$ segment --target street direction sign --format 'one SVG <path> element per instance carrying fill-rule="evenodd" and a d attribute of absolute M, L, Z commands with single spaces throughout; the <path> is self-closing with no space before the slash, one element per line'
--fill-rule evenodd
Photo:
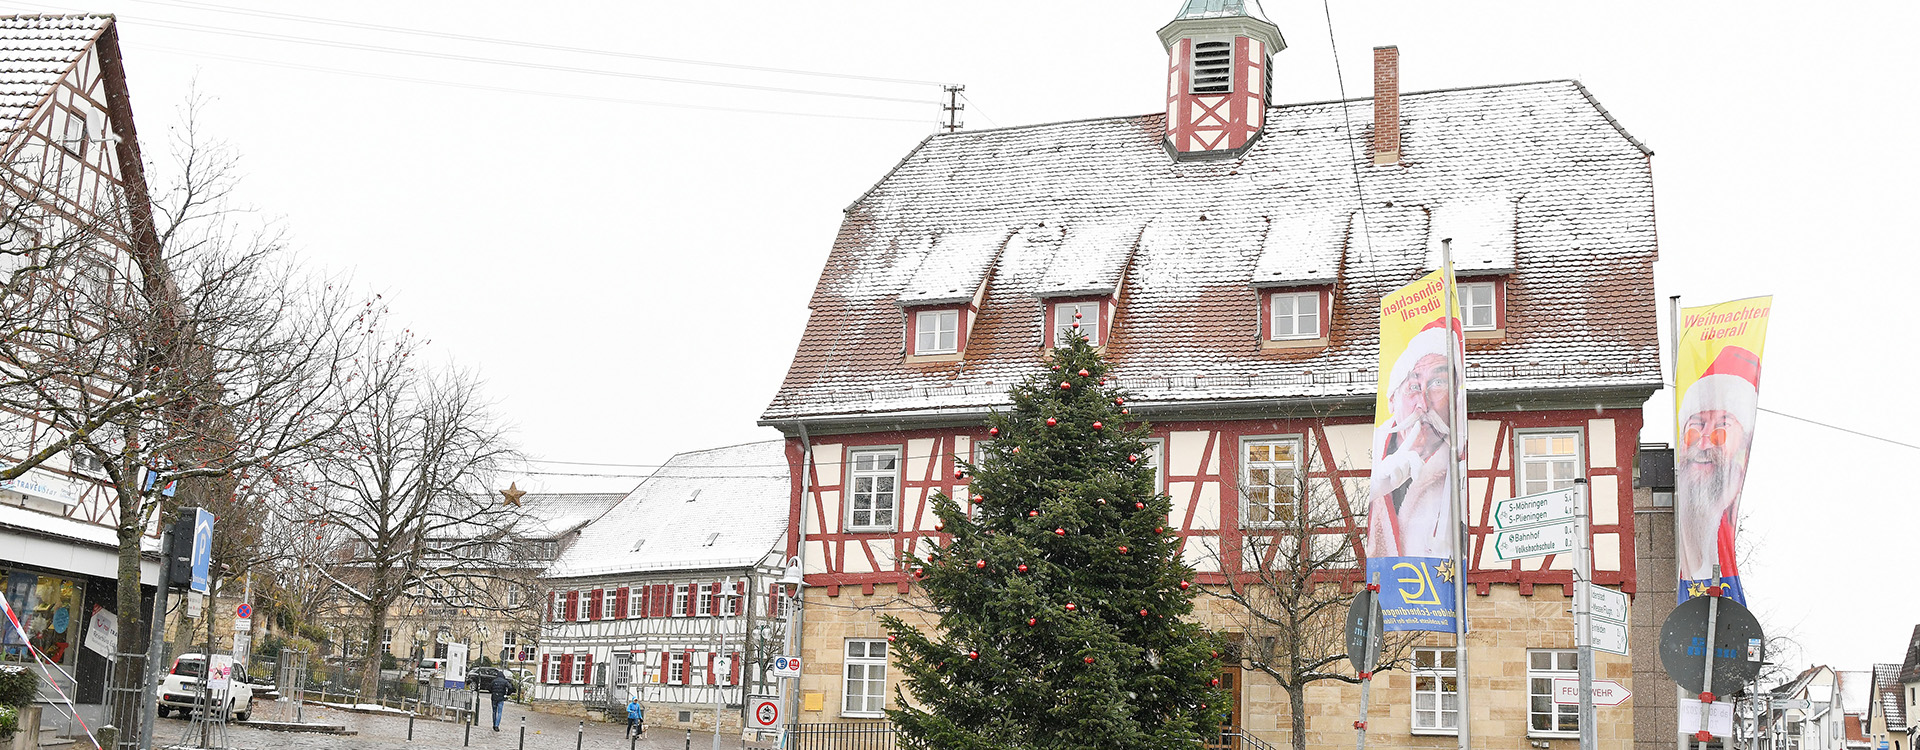
<path fill-rule="evenodd" d="M 1617 706 L 1629 699 L 1632 695 L 1626 687 L 1612 680 L 1594 679 L 1592 685 L 1593 703 L 1597 706 Z M 1560 705 L 1576 705 L 1580 704 L 1579 680 L 1575 678 L 1555 678 L 1553 682 L 1554 702 Z"/>
<path fill-rule="evenodd" d="M 1627 596 L 1621 592 L 1596 585 L 1588 585 L 1587 589 L 1588 593 L 1588 611 L 1595 618 L 1624 624 L 1627 620 Z"/>
<path fill-rule="evenodd" d="M 1556 490 L 1503 500 L 1496 503 L 1493 513 L 1493 524 L 1496 529 L 1519 528 L 1573 520 L 1579 513 L 1578 493 L 1574 487 Z"/>
<path fill-rule="evenodd" d="M 1660 661 L 1670 677 L 1687 693 L 1712 692 L 1718 695 L 1731 695 L 1760 671 L 1764 661 L 1764 648 L 1749 650 L 1750 638 L 1764 644 L 1764 635 L 1760 625 L 1749 609 L 1727 597 L 1703 597 L 1691 598 L 1674 609 L 1660 628 Z M 1719 599 L 1715 632 L 1712 637 L 1713 681 L 1710 687 L 1703 685 L 1704 669 L 1708 649 L 1706 633 L 1709 608 L 1714 599 Z"/>
<path fill-rule="evenodd" d="M 1345 641 L 1349 658 L 1356 672 L 1371 672 L 1377 665 L 1382 648 L 1384 630 L 1383 616 L 1373 604 L 1373 592 L 1363 589 L 1357 591 L 1347 616 Z M 1372 622 L 1369 628 L 1369 614 Z"/>
<path fill-rule="evenodd" d="M 1592 648 L 1624 656 L 1628 656 L 1628 630 L 1625 624 L 1592 617 L 1589 628 Z"/>
<path fill-rule="evenodd" d="M 1578 546 L 1577 522 L 1572 519 L 1562 522 L 1498 531 L 1494 541 L 1494 552 L 1497 559 L 1503 561 L 1511 561 L 1553 554 L 1565 554 L 1573 552 Z"/>
<path fill-rule="evenodd" d="M 1773 699 L 1770 704 L 1772 709 L 1781 710 L 1812 710 L 1812 701 L 1809 699 Z"/>

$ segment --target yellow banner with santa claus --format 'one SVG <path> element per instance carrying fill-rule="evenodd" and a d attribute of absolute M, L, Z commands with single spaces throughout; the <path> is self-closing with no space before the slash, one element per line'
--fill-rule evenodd
<path fill-rule="evenodd" d="M 1722 584 L 1735 600 L 1746 603 L 1734 552 L 1740 499 L 1746 475 L 1757 414 L 1757 398 L 1765 336 L 1773 299 L 1769 295 L 1680 310 L 1676 364 L 1675 509 L 1676 554 L 1680 581 L 1678 597 L 1681 601 L 1704 594 L 1714 581 L 1716 564 Z"/>
<path fill-rule="evenodd" d="M 1458 536 L 1450 485 L 1465 473 L 1466 440 L 1455 432 L 1466 425 L 1459 302 L 1450 270 L 1442 268 L 1382 297 L 1380 311 L 1380 369 L 1373 441 L 1366 548 L 1368 581 L 1380 585 L 1381 608 L 1385 630 L 1454 632 L 1457 613 L 1454 581 L 1459 573 L 1453 558 Z"/>

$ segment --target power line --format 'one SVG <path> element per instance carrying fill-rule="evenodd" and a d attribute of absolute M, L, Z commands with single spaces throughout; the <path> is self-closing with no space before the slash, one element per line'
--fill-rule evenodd
<path fill-rule="evenodd" d="M 161 27 L 200 33 L 205 33 L 405 56 L 559 72 L 758 91 L 915 104 L 938 104 L 937 100 L 861 94 L 682 78 L 577 66 L 560 65 L 447 53 L 363 43 L 338 41 L 131 16 L 120 16 L 125 19 Z M 36 3 L 15 3 L 31 7 L 41 7 L 72 12 L 81 12 L 75 9 Z"/>
<path fill-rule="evenodd" d="M 1358 156 L 1354 144 L 1348 98 L 1344 85 L 1344 77 L 1338 53 L 1333 24 L 1328 0 L 1323 0 L 1323 10 L 1326 20 L 1330 46 L 1335 67 L 1347 144 L 1350 156 L 1350 166 L 1361 216 L 1361 233 L 1366 251 L 1366 260 L 1371 263 L 1374 257 L 1370 242 L 1370 224 L 1362 187 Z"/>
<path fill-rule="evenodd" d="M 729 107 L 598 96 L 532 89 L 526 89 L 420 78 L 280 61 L 199 50 L 189 50 L 149 44 L 130 45 L 129 47 L 187 56 L 227 60 L 268 66 L 385 80 L 473 90 L 502 92 L 555 98 L 709 111 L 717 111 L 819 118 L 925 124 L 923 119 L 831 114 Z"/>
<path fill-rule="evenodd" d="M 942 82 L 753 65 L 651 55 L 611 50 L 544 43 L 496 37 L 489 37 L 369 23 L 244 8 L 187 0 L 135 0 L 145 3 L 229 13 L 420 36 L 630 59 L 775 73 L 899 84 L 937 86 Z"/>
<path fill-rule="evenodd" d="M 1763 407 L 1757 407 L 1758 411 L 1764 412 L 1834 430 L 1911 449 L 1920 450 L 1920 446 L 1828 423 L 1794 415 Z"/>

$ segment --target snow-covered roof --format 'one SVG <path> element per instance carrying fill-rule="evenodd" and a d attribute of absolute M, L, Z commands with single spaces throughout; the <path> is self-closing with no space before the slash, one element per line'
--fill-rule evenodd
<path fill-rule="evenodd" d="M 772 552 L 786 529 L 791 489 L 783 441 L 777 440 L 677 454 L 610 510 L 583 530 L 580 536 L 543 574 L 547 578 L 583 577 L 642 571 L 739 567 L 756 564 Z"/>
<path fill-rule="evenodd" d="M 59 81 L 113 21 L 112 15 L 76 14 L 72 15 L 22 15 L 0 16 L 0 134 L 0 138 L 7 138 L 25 125 L 31 115 L 46 99 Z"/>
<path fill-rule="evenodd" d="M 1118 288 L 1128 261 L 1140 238 L 1145 221 L 1137 218 L 1124 218 L 1113 222 L 1098 222 L 1075 226 L 1064 232 L 1036 288 L 1036 294 L 1042 297 L 1112 294 Z"/>
<path fill-rule="evenodd" d="M 1377 300 L 1425 272 L 1440 239 L 1450 237 L 1462 274 L 1507 272 L 1504 338 L 1469 342 L 1469 391 L 1651 391 L 1661 383 L 1652 264 L 1657 257 L 1650 155 L 1574 81 L 1554 81 L 1403 94 L 1401 162 L 1376 167 L 1367 152 L 1373 113 L 1369 99 L 1271 107 L 1264 135 L 1240 159 L 1172 161 L 1162 146 L 1163 114 L 932 135 L 850 207 L 809 306 L 812 312 L 789 372 L 762 418 L 768 422 L 825 417 L 856 418 L 934 410 L 972 411 L 1004 405 L 1008 388 L 1042 365 L 1041 300 L 1080 271 L 1057 264 L 1071 238 L 1113 233 L 1101 252 L 1075 251 L 1098 267 L 1125 251 L 1119 307 L 1105 342 L 1116 380 L 1141 405 L 1304 397 L 1370 399 L 1377 382 Z M 920 291 L 908 283 L 940 248 L 925 238 L 960 233 L 1013 233 L 986 276 L 987 293 L 958 363 L 907 363 L 902 356 L 901 298 Z M 1258 332 L 1258 287 L 1336 281 L 1329 346 L 1323 349 L 1261 349 Z M 1125 227 L 1145 225 L 1130 250 Z"/>
<path fill-rule="evenodd" d="M 1883 715 L 1886 728 L 1893 729 L 1905 728 L 1905 693 L 1899 680 L 1900 664 L 1874 664 L 1873 669 L 1874 708 Z"/>
<path fill-rule="evenodd" d="M 625 497 L 624 493 L 563 493 L 533 494 L 529 493 L 520 499 L 520 507 L 525 514 L 523 520 L 516 525 L 516 534 L 527 539 L 551 539 L 560 537 L 600 517 Z"/>
<path fill-rule="evenodd" d="M 1899 678 L 1902 683 L 1920 682 L 1920 625 L 1916 625 L 1911 636 L 1900 671 Z"/>
<path fill-rule="evenodd" d="M 1841 703 L 1845 712 L 1858 715 L 1866 713 L 1872 691 L 1872 673 L 1865 670 L 1836 670 L 1836 678 Z"/>
<path fill-rule="evenodd" d="M 1192 19 L 1243 16 L 1267 20 L 1258 0 L 1187 0 L 1177 14 L 1175 19 Z"/>
<path fill-rule="evenodd" d="M 922 261 L 899 296 L 899 303 L 904 306 L 952 303 L 970 301 L 980 287 L 1006 239 L 1007 231 L 952 233 L 924 239 L 918 254 Z"/>

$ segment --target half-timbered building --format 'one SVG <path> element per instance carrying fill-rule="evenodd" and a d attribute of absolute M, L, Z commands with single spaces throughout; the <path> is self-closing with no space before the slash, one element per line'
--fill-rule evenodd
<path fill-rule="evenodd" d="M 1103 350 L 1135 416 L 1150 421 L 1161 485 L 1175 505 L 1167 524 L 1207 586 L 1272 565 L 1273 545 L 1255 545 L 1302 502 L 1337 504 L 1343 524 L 1325 529 L 1326 544 L 1351 546 L 1358 582 L 1379 355 L 1377 315 L 1382 295 L 1438 267 L 1443 241 L 1451 240 L 1467 333 L 1470 676 L 1474 740 L 1505 748 L 1576 738 L 1577 713 L 1551 698 L 1552 678 L 1575 675 L 1571 555 L 1503 563 L 1487 547 L 1495 501 L 1590 481 L 1595 579 L 1634 591 L 1632 468 L 1645 400 L 1661 385 L 1652 264 L 1657 259 L 1650 154 L 1580 83 L 1566 80 L 1401 93 L 1396 48 L 1378 48 L 1372 99 L 1275 105 L 1266 82 L 1287 74 L 1282 33 L 1244 0 L 1190 0 L 1158 35 L 1169 54 L 1164 112 L 929 136 L 846 209 L 788 374 L 760 421 L 784 431 L 791 478 L 787 549 L 805 564 L 803 672 L 793 722 L 883 719 L 896 683 L 879 614 L 912 611 L 916 592 L 903 560 L 940 540 L 928 500 L 936 492 L 968 496 L 956 466 L 987 439 L 983 416 L 1008 404 L 1008 388 L 1044 367 L 1047 350 L 1075 325 Z M 1421 641 L 1411 664 L 1375 680 L 1369 742 L 1396 747 L 1453 747 L 1461 723 L 1451 634 Z M 1235 692 L 1232 723 L 1272 743 L 1284 738 L 1289 720 L 1285 693 L 1249 665 L 1228 664 L 1221 682 Z M 1315 747 L 1350 746 L 1359 688 L 1325 681 L 1310 690 L 1303 726 Z M 1626 713 L 1601 714 L 1600 745 L 1621 750 L 1633 740 Z M 1236 621 L 1217 599 L 1200 596 L 1197 618 L 1230 635 Z M 1596 674 L 1631 684 L 1629 660 L 1602 654 Z"/>
<path fill-rule="evenodd" d="M 643 701 L 649 726 L 740 729 L 745 695 L 772 693 L 766 662 L 784 646 L 787 632 L 779 613 L 778 581 L 786 569 L 787 510 L 791 501 L 784 442 L 776 440 L 676 455 L 585 531 L 546 571 L 545 617 L 541 635 L 536 700 L 573 704 L 618 716 L 630 697 Z"/>
<path fill-rule="evenodd" d="M 69 281 L 124 283 L 141 278 L 129 218 L 149 211 L 138 143 L 116 29 L 112 16 L 84 14 L 0 16 L 0 167 L 7 253 L 0 255 L 0 279 L 18 281 L 36 265 L 52 263 L 44 248 L 60 245 L 69 261 L 86 252 L 90 271 L 63 269 Z M 0 634 L 0 662 L 30 661 L 29 644 L 61 665 L 49 676 L 58 686 L 43 686 L 42 699 L 55 700 L 61 692 L 90 707 L 103 702 L 107 654 L 85 647 L 82 637 L 96 613 L 114 611 L 117 584 L 118 512 L 105 472 L 97 459 L 77 451 L 61 452 L 16 478 L 0 481 L 0 576 L 8 602 L 30 635 Z M 7 466 L 43 451 L 64 438 L 33 413 L 0 410 L 0 452 Z M 6 285 L 5 302 L 18 322 L 25 283 Z M 147 561 L 142 579 L 150 583 L 157 579 L 157 558 Z M 157 556 L 157 539 L 147 539 Z"/>

